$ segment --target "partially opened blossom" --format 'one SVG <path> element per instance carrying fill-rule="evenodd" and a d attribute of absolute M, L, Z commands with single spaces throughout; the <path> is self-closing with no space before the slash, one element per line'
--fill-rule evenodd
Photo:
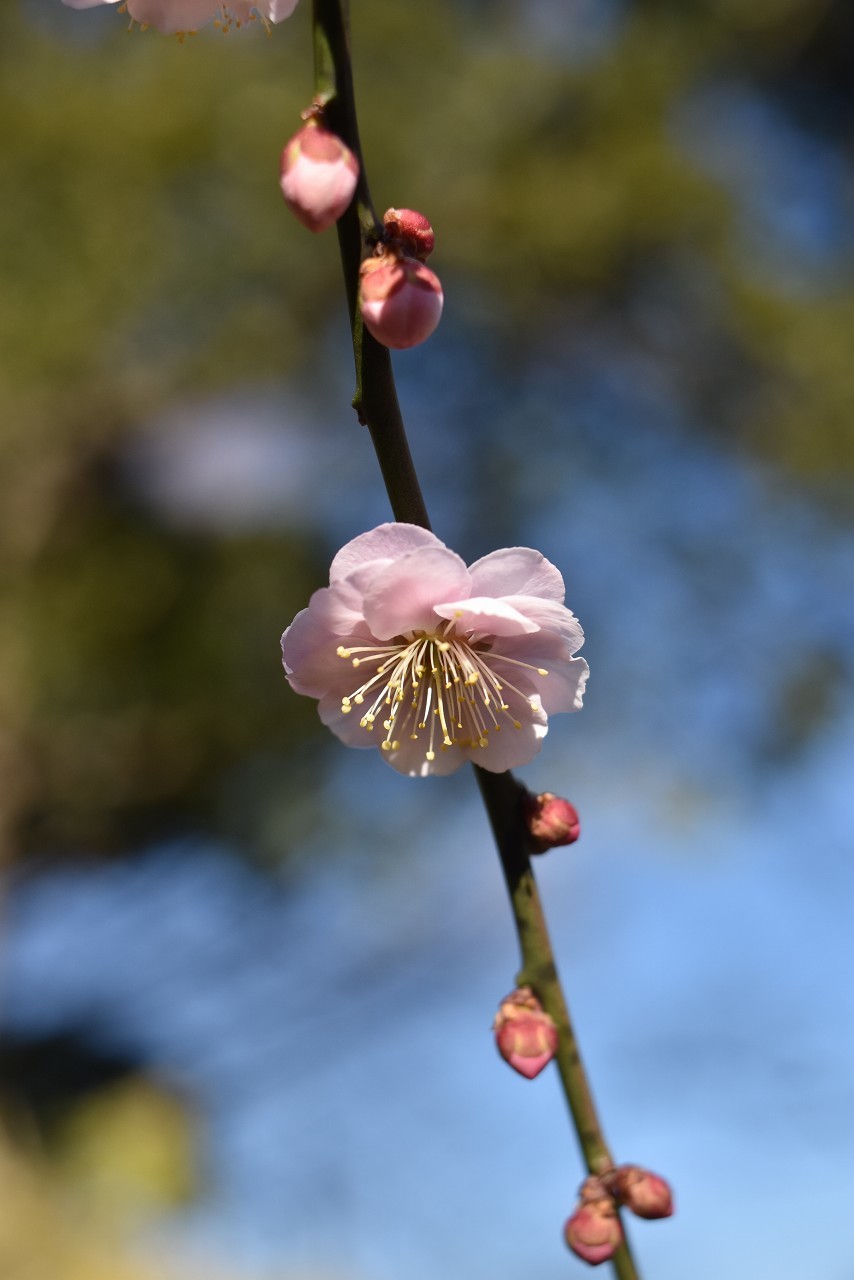
<path fill-rule="evenodd" d="M 564 1237 L 567 1245 L 581 1259 L 594 1266 L 612 1260 L 623 1240 L 623 1233 L 616 1207 L 611 1199 L 603 1199 L 581 1203 L 564 1225 Z"/>
<path fill-rule="evenodd" d="M 224 30 L 244 25 L 258 15 L 266 22 L 276 23 L 290 16 L 297 4 L 296 0 L 231 0 L 227 3 L 219 3 L 215 0 L 124 0 L 121 9 L 142 26 L 152 26 L 161 32 L 170 34 L 194 31 L 215 18 Z M 91 8 L 97 5 L 118 3 L 118 0 L 62 0 L 66 4 L 75 9 Z"/>
<path fill-rule="evenodd" d="M 468 567 L 433 534 L 412 524 L 388 523 L 356 538 L 335 555 L 330 571 L 330 586 L 317 590 L 282 637 L 283 662 L 289 683 L 299 693 L 319 699 L 320 719 L 348 746 L 378 747 L 394 769 L 414 777 L 450 773 L 469 760 L 494 773 L 521 765 L 534 758 L 547 731 L 549 714 L 580 709 L 588 671 L 586 661 L 573 656 L 583 643 L 582 628 L 564 604 L 564 582 L 558 570 L 539 552 L 525 547 L 494 551 Z"/>
<path fill-rule="evenodd" d="M 528 1079 L 534 1079 L 554 1057 L 558 1046 L 558 1031 L 555 1023 L 544 1010 L 530 987 L 526 986 L 515 990 L 502 1001 L 493 1024 L 497 1049 L 501 1056 L 515 1070 Z"/>

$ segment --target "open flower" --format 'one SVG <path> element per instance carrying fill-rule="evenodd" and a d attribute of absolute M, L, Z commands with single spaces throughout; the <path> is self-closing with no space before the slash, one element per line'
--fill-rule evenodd
<path fill-rule="evenodd" d="M 550 713 L 580 709 L 588 671 L 586 661 L 573 657 L 584 641 L 581 626 L 564 604 L 564 582 L 558 570 L 535 549 L 511 548 L 493 552 L 468 567 L 432 533 L 410 524 L 387 523 L 356 538 L 336 554 L 330 569 L 330 586 L 316 591 L 282 637 L 283 662 L 289 683 L 299 693 L 318 698 L 320 719 L 348 746 L 378 747 L 394 769 L 414 777 L 450 773 L 468 760 L 496 773 L 529 762 L 539 750 Z"/>
<path fill-rule="evenodd" d="M 152 26 L 164 33 L 178 33 L 194 31 L 215 18 L 224 30 L 241 26 L 254 18 L 256 12 L 265 21 L 276 23 L 290 16 L 297 4 L 297 0 L 238 0 L 231 0 L 227 3 L 219 3 L 215 0 L 125 0 L 121 9 L 142 26 Z M 89 8 L 101 4 L 117 3 L 117 0 L 62 0 L 66 4 L 75 9 Z"/>

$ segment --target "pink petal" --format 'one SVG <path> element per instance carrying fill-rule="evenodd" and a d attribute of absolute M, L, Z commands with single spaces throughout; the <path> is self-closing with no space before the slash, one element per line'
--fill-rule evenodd
<path fill-rule="evenodd" d="M 571 657 L 568 647 L 560 636 L 554 633 L 542 631 L 530 636 L 499 638 L 494 645 L 490 665 L 499 676 L 504 676 L 526 689 L 529 683 L 540 696 L 544 710 L 550 714 L 580 710 L 589 671 L 588 665 L 583 659 Z M 526 663 L 530 667 L 519 676 L 520 668 L 508 663 L 501 663 L 501 655 Z M 538 667 L 548 672 L 544 677 L 538 674 Z"/>
<path fill-rule="evenodd" d="M 509 1065 L 526 1078 L 531 1079 L 536 1077 L 554 1057 L 554 1051 L 549 1049 L 536 1056 L 526 1056 L 516 1053 L 510 1053 L 506 1059 Z"/>
<path fill-rule="evenodd" d="M 440 617 L 454 621 L 458 633 L 477 633 L 494 636 L 536 632 L 540 629 L 537 623 L 532 621 L 521 612 L 505 601 L 491 598 L 475 598 L 434 606 L 435 611 Z"/>
<path fill-rule="evenodd" d="M 548 732 L 547 716 L 540 705 L 539 699 L 535 693 L 530 700 L 512 691 L 505 691 L 510 717 L 516 719 L 521 725 L 520 729 L 515 729 L 509 719 L 505 720 L 500 731 L 491 730 L 488 739 L 489 745 L 485 748 L 478 747 L 461 749 L 464 756 L 488 772 L 501 772 L 527 764 L 540 752 L 542 740 Z M 523 682 L 519 679 L 518 684 L 524 688 Z"/>
<path fill-rule="evenodd" d="M 582 647 L 584 640 L 584 633 L 579 622 L 568 608 L 556 602 L 532 596 L 508 595 L 502 602 L 516 609 L 538 625 L 539 629 L 559 635 L 567 646 L 570 652 L 575 652 Z"/>
<path fill-rule="evenodd" d="M 261 0 L 257 3 L 253 3 L 249 0 L 230 0 L 228 7 L 236 19 L 242 23 L 249 20 L 253 9 L 270 21 L 276 23 L 290 16 L 296 6 L 297 0 L 269 0 L 265 3 Z"/>
<path fill-rule="evenodd" d="M 566 662 L 554 662 L 547 668 L 549 672 L 547 677 L 533 677 L 547 714 L 576 711 L 581 709 L 589 671 L 588 663 L 582 658 L 573 658 Z"/>
<path fill-rule="evenodd" d="M 343 604 L 334 589 L 324 588 L 312 595 L 309 607 L 300 612 L 282 636 L 282 655 L 287 677 L 294 691 L 318 698 L 333 688 L 345 693 L 355 683 L 350 666 L 337 653 L 338 646 L 352 639 L 362 642 L 369 636 L 360 614 L 355 613 Z"/>
<path fill-rule="evenodd" d="M 83 9 L 93 7 L 97 5 L 108 3 L 118 3 L 120 0 L 62 0 L 66 5 L 75 9 Z"/>
<path fill-rule="evenodd" d="M 177 32 L 196 30 L 221 13 L 220 5 L 214 0 L 127 0 L 128 14 L 142 25 L 151 25 L 162 33 L 173 34 Z"/>
<path fill-rule="evenodd" d="M 426 760 L 423 740 L 416 742 L 403 738 L 397 751 L 381 752 L 383 760 L 401 774 L 412 777 L 446 776 L 458 769 L 468 762 L 467 756 L 462 750 L 455 746 L 447 748 L 438 747 L 433 761 Z"/>
<path fill-rule="evenodd" d="M 274 23 L 278 23 L 291 15 L 295 8 L 298 0 L 266 0 L 266 3 L 260 3 L 256 5 L 257 10 Z"/>
<path fill-rule="evenodd" d="M 401 523 L 385 523 L 357 537 L 345 545 L 335 556 L 330 567 L 330 584 L 349 574 L 357 568 L 372 562 L 385 560 L 392 561 L 420 547 L 431 546 L 444 546 L 432 532 L 411 524 Z"/>
<path fill-rule="evenodd" d="M 563 579 L 556 567 L 539 552 L 531 548 L 518 547 L 498 550 L 487 555 L 470 566 L 473 593 L 482 596 L 505 597 L 511 595 L 526 595 L 539 597 L 562 603 L 565 597 L 565 588 Z"/>
<path fill-rule="evenodd" d="M 365 618 L 374 636 L 383 641 L 416 630 L 432 631 L 438 622 L 434 606 L 437 601 L 468 595 L 469 575 L 464 561 L 441 544 L 432 546 L 422 546 L 379 570 L 372 586 L 365 592 L 364 603 Z"/>
<path fill-rule="evenodd" d="M 326 726 L 346 745 L 359 748 L 378 748 L 384 737 L 384 731 L 381 725 L 376 725 L 372 731 L 360 725 L 361 716 L 357 708 L 346 714 L 341 711 L 341 696 L 337 694 L 327 694 L 319 700 L 318 711 L 321 722 Z"/>

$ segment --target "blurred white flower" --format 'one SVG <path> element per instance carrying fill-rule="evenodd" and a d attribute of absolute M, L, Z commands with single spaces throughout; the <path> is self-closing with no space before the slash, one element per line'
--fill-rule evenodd
<path fill-rule="evenodd" d="M 239 27 L 259 16 L 266 22 L 276 23 L 290 16 L 297 4 L 297 0 L 259 0 L 258 4 L 247 0 L 231 0 L 227 3 L 217 3 L 213 0 L 124 0 L 120 9 L 142 26 L 152 26 L 161 32 L 169 34 L 192 32 L 215 18 L 223 30 Z M 66 4 L 75 9 L 89 8 L 101 4 L 113 4 L 119 0 L 62 0 Z"/>

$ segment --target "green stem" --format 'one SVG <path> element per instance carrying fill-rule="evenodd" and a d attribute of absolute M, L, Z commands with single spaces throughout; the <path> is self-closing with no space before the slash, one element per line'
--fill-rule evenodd
<path fill-rule="evenodd" d="M 501 860 L 519 940 L 522 964 L 516 980 L 518 986 L 530 986 L 558 1028 L 557 1064 L 570 1113 L 588 1173 L 603 1174 L 613 1167 L 614 1162 L 605 1139 L 558 974 L 539 893 L 528 853 L 523 807 L 525 790 L 509 773 L 495 774 L 476 767 L 475 771 Z M 638 1280 L 638 1273 L 627 1240 L 611 1261 L 615 1274 L 620 1280 Z"/>
<path fill-rule="evenodd" d="M 353 402 L 361 421 L 369 430 L 396 520 L 431 527 L 407 441 L 392 370 L 390 354 L 363 329 L 358 306 L 358 277 L 360 262 L 374 249 L 380 230 L 371 199 L 359 137 L 350 56 L 348 0 L 313 0 L 315 67 L 315 102 L 323 108 L 324 123 L 348 145 L 360 162 L 360 179 L 352 204 L 339 221 L 338 234 L 351 325 L 356 373 L 356 391 Z M 555 965 L 548 933 L 528 854 L 522 806 L 523 789 L 509 772 L 496 774 L 474 769 L 500 855 L 520 944 L 522 967 L 518 981 L 531 986 L 559 1028 L 558 1069 L 588 1172 L 601 1174 L 614 1165 L 602 1132 Z M 624 1244 L 612 1261 L 617 1280 L 639 1280 L 628 1245 Z"/>

